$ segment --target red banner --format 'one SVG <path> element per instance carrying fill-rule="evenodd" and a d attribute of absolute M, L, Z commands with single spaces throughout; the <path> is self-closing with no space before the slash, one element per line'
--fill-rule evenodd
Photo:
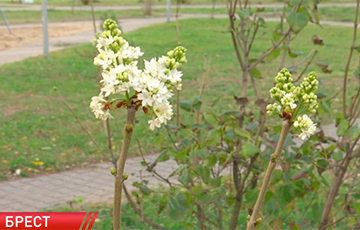
<path fill-rule="evenodd" d="M 96 212 L 0 212 L 0 230 L 6 229 L 27 230 L 32 229 L 67 230 L 91 230 L 98 213 Z"/>

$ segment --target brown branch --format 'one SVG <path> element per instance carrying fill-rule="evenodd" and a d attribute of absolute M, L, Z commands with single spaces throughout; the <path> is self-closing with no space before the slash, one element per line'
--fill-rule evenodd
<path fill-rule="evenodd" d="M 347 82 L 348 74 L 352 57 L 355 46 L 357 35 L 358 19 L 359 9 L 359 5 L 360 1 L 358 0 L 357 0 L 356 7 L 356 13 L 354 23 L 354 28 L 352 44 L 346 65 L 345 70 L 343 85 L 344 85 L 343 92 L 343 112 L 345 119 L 347 116 L 347 107 L 346 103 L 347 89 Z"/>
<path fill-rule="evenodd" d="M 154 177 L 158 177 L 156 178 L 165 182 L 171 187 L 172 187 L 172 183 L 166 178 L 165 178 L 158 173 L 152 168 L 155 166 L 149 165 L 149 164 L 144 157 L 144 155 L 141 149 L 141 146 L 139 141 L 137 137 L 136 140 L 138 145 L 139 151 L 144 163 L 146 164 L 147 170 L 147 171 L 151 172 L 154 176 Z"/>
<path fill-rule="evenodd" d="M 272 52 L 279 47 L 280 43 L 281 44 L 291 31 L 291 28 L 288 29 L 288 30 L 279 41 L 272 46 L 272 48 L 271 48 L 267 51 L 262 54 L 255 62 L 250 65 L 249 69 L 255 68 L 258 64 Z"/>
<path fill-rule="evenodd" d="M 345 174 L 351 159 L 351 154 L 350 147 L 348 143 L 346 143 L 346 147 L 347 151 L 345 156 L 341 163 L 341 167 L 338 167 L 335 171 L 334 179 L 332 183 L 328 194 L 327 195 L 323 209 L 321 220 L 319 227 L 319 230 L 325 230 L 329 222 L 329 216 L 340 187 L 343 181 L 343 178 Z"/>
<path fill-rule="evenodd" d="M 287 120 L 283 120 L 281 133 L 280 136 L 276 149 L 269 162 L 269 164 L 264 176 L 262 185 L 255 205 L 250 219 L 247 225 L 247 230 L 251 230 L 255 229 L 258 216 L 269 185 L 273 170 L 275 169 L 276 164 L 280 159 L 281 154 L 282 152 L 286 137 L 290 129 L 290 122 Z"/>
<path fill-rule="evenodd" d="M 312 56 L 308 62 L 307 63 L 305 67 L 302 72 L 301 72 L 297 78 L 294 82 L 295 82 L 299 81 L 304 74 L 311 63 L 317 54 L 318 52 L 319 51 L 315 50 Z M 295 67 L 301 65 L 303 61 L 304 61 L 308 58 L 311 53 L 296 65 L 292 66 Z"/>
<path fill-rule="evenodd" d="M 106 159 L 110 161 L 111 161 L 101 149 L 97 142 L 94 139 L 87 129 L 84 126 L 69 104 L 67 102 L 60 93 L 58 89 L 55 86 L 54 89 L 57 93 L 59 97 L 63 103 L 68 109 L 75 118 L 78 123 L 86 133 L 91 140 L 95 145 L 98 150 L 103 156 Z"/>
<path fill-rule="evenodd" d="M 92 15 L 93 27 L 94 31 L 94 35 L 96 35 L 97 31 L 96 26 L 96 22 L 94 10 L 93 4 L 93 0 L 90 0 L 91 11 Z"/>
<path fill-rule="evenodd" d="M 126 160 L 130 145 L 131 139 L 133 132 L 133 127 L 135 119 L 136 110 L 134 105 L 128 105 L 127 112 L 127 116 L 126 121 L 123 132 L 123 141 L 118 161 L 115 179 L 114 197 L 113 222 L 113 226 L 114 230 L 120 230 L 121 208 L 121 202 L 123 182 L 123 177 Z"/>

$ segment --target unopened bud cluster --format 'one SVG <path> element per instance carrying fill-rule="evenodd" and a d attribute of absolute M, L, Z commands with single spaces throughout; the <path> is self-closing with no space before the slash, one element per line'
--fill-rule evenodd
<path fill-rule="evenodd" d="M 124 98 L 116 98 L 109 101 L 106 98 L 111 95 L 120 95 L 127 96 L 127 103 L 134 103 L 137 107 L 142 106 L 144 111 L 148 112 L 149 110 L 153 112 L 153 118 L 149 120 L 150 130 L 160 126 L 172 118 L 173 110 L 169 100 L 173 95 L 173 89 L 181 90 L 182 73 L 180 70 L 182 64 L 187 62 L 185 55 L 186 49 L 183 47 L 177 47 L 173 50 L 168 52 L 167 56 L 163 56 L 158 59 L 154 58 L 149 61 L 145 61 L 145 70 L 138 69 L 138 58 L 143 55 L 139 47 L 132 47 L 126 40 L 121 37 L 121 32 L 115 21 L 108 19 L 103 24 L 104 31 L 100 34 L 96 40 L 96 47 L 99 53 L 94 59 L 94 64 L 102 68 L 101 92 L 98 96 L 93 96 L 90 106 L 96 118 L 105 119 L 112 118 L 110 111 L 114 109 L 112 105 L 115 102 L 120 101 L 118 108 L 123 107 Z M 135 92 L 134 95 L 129 95 L 130 92 Z"/>
<path fill-rule="evenodd" d="M 281 117 L 294 121 L 294 127 L 300 129 L 301 131 L 300 137 L 304 140 L 316 131 L 316 126 L 306 114 L 316 113 L 318 106 L 316 92 L 318 88 L 317 74 L 315 72 L 311 72 L 303 81 L 299 86 L 294 86 L 292 82 L 293 80 L 289 71 L 285 68 L 279 72 L 275 78 L 276 85 L 270 90 L 270 97 L 276 101 L 274 103 L 267 106 L 267 113 L 270 115 L 278 115 Z"/>

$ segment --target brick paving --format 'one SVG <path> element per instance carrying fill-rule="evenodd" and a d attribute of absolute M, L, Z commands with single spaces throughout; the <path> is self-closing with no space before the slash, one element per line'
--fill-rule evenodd
<path fill-rule="evenodd" d="M 0 212 L 11 211 L 39 211 L 60 206 L 68 206 L 70 202 L 75 199 L 82 198 L 84 203 L 104 202 L 111 202 L 113 195 L 113 189 L 114 177 L 110 174 L 111 163 L 100 163 L 89 169 L 76 169 L 53 174 L 19 179 L 11 181 L 4 181 L 0 183 Z M 154 187 L 158 186 L 160 181 L 154 178 L 140 163 L 143 159 L 139 158 L 132 158 L 127 160 L 125 172 L 129 174 L 129 178 L 125 183 L 131 190 L 133 182 L 140 181 L 140 174 L 143 179 L 149 180 L 149 186 Z M 167 174 L 163 174 L 165 170 L 160 170 L 162 175 L 168 175 L 176 166 L 176 161 L 159 162 L 157 168 L 162 169 L 166 169 Z M 151 163 L 156 159 L 157 155 L 151 155 L 145 157 L 147 161 Z"/>

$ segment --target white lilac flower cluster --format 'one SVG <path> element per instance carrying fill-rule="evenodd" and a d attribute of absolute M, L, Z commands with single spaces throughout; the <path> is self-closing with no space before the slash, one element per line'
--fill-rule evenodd
<path fill-rule="evenodd" d="M 298 126 L 301 130 L 301 132 L 299 136 L 302 140 L 304 140 L 306 139 L 316 132 L 316 124 L 313 123 L 313 122 L 308 115 L 304 114 L 303 116 L 298 116 L 296 120 L 293 125 L 294 125 L 295 128 L 298 128 Z"/>
<path fill-rule="evenodd" d="M 186 49 L 183 47 L 177 47 L 173 50 L 168 52 L 167 56 L 163 56 L 158 59 L 154 58 L 149 61 L 145 61 L 145 70 L 138 69 L 138 65 L 137 59 L 144 54 L 139 47 L 131 47 L 128 42 L 121 37 L 121 33 L 115 21 L 109 19 L 104 22 L 104 32 L 101 33 L 96 41 L 96 47 L 99 53 L 94 59 L 94 64 L 102 68 L 102 79 L 100 82 L 102 86 L 99 96 L 93 96 L 90 106 L 96 118 L 105 119 L 112 118 L 110 111 L 112 108 L 112 103 L 122 99 L 114 99 L 108 102 L 107 97 L 113 94 L 125 95 L 127 104 L 137 98 L 137 106 L 141 105 L 146 111 L 151 110 L 154 115 L 153 119 L 149 120 L 150 129 L 159 128 L 162 124 L 166 124 L 171 118 L 173 114 L 172 106 L 168 101 L 173 95 L 173 89 L 181 90 L 182 72 L 179 70 L 182 64 L 187 61 L 185 55 Z M 130 92 L 134 92 L 134 96 L 130 97 Z"/>
<path fill-rule="evenodd" d="M 316 92 L 318 88 L 317 74 L 315 72 L 311 72 L 303 81 L 299 86 L 294 86 L 292 82 L 293 80 L 289 71 L 285 68 L 279 72 L 275 78 L 276 85 L 270 90 L 270 97 L 275 100 L 275 103 L 267 105 L 267 113 L 270 115 L 279 115 L 280 117 L 294 121 L 294 127 L 301 131 L 300 137 L 303 141 L 316 131 L 316 126 L 307 114 L 315 113 L 318 107 Z"/>

